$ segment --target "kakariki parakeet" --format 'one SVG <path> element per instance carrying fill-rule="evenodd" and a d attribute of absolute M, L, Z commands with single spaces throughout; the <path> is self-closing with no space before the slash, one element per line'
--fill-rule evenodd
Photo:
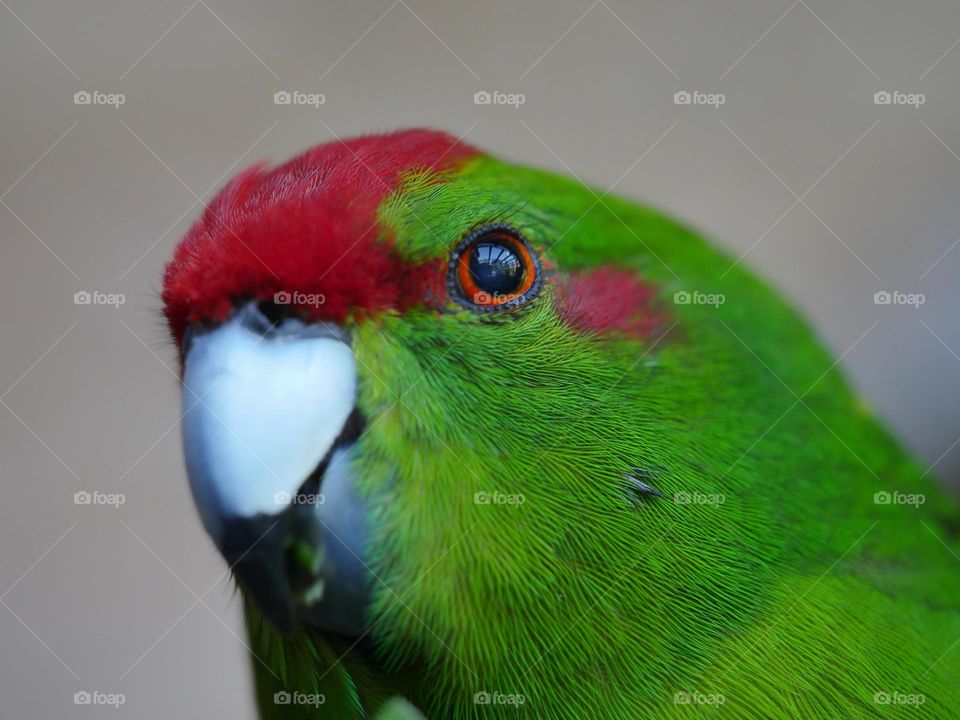
<path fill-rule="evenodd" d="M 250 167 L 223 187 L 179 245 L 165 272 L 162 302 L 183 368 L 183 438 L 188 478 L 202 522 L 228 564 L 243 597 L 258 701 L 262 718 L 732 718 L 960 718 L 960 568 L 957 507 L 860 401 L 803 319 L 774 291 L 695 232 L 653 209 L 601 193 L 571 179 L 501 161 L 441 132 L 413 130 L 322 144 L 276 168 Z"/>

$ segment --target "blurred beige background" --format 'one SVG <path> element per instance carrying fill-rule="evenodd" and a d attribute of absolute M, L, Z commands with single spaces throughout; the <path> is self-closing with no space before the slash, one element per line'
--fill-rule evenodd
<path fill-rule="evenodd" d="M 280 160 L 312 144 L 361 132 L 419 125 L 437 126 L 508 158 L 566 172 L 664 208 L 698 226 L 788 294 L 818 329 L 865 397 L 941 480 L 955 484 L 960 474 L 960 326 L 957 321 L 960 220 L 960 7 L 954 2 L 625 0 L 451 3 L 434 0 L 276 3 L 216 0 L 49 2 L 0 0 L 0 448 L 4 492 L 0 515 L 0 712 L 3 717 L 251 718 L 253 714 L 237 601 L 195 516 L 181 467 L 175 359 L 159 315 L 158 292 L 163 264 L 206 198 L 230 175 L 255 160 Z M 877 290 L 924 294 L 922 307 L 874 305 Z M 123 693 L 122 707 L 74 705 L 74 692 Z M 522 106 L 473 104 L 475 91 L 523 93 Z M 123 493 L 123 506 L 74 504 L 75 492 Z M 323 105 L 275 105 L 274 92 L 323 93 Z M 723 105 L 675 104 L 675 92 L 723 93 Z M 74 292 L 123 294 L 120 306 L 74 304 Z M 874 92 L 922 93 L 923 104 L 874 104 Z M 91 104 L 75 104 L 74 93 L 90 92 Z"/>

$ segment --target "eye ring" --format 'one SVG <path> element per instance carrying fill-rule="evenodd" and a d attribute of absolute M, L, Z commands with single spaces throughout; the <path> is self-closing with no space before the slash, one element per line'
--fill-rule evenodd
<path fill-rule="evenodd" d="M 497 223 L 484 225 L 473 230 L 458 244 L 448 264 L 447 288 L 450 297 L 465 307 L 484 312 L 511 310 L 527 303 L 538 295 L 542 285 L 542 266 L 530 245 L 520 232 L 508 225 Z"/>

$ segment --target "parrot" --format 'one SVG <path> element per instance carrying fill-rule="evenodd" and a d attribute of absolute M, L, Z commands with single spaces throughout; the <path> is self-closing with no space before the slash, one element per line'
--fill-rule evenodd
<path fill-rule="evenodd" d="M 810 325 L 774 288 L 691 227 L 654 208 L 554 173 L 507 162 L 441 130 L 411 129 L 327 141 L 280 165 L 255 164 L 223 185 L 176 247 L 163 275 L 162 310 L 181 365 L 183 458 L 196 513 L 239 590 L 258 710 L 262 718 L 429 718 L 653 719 L 664 718 L 960 718 L 960 519 L 956 502 L 902 445 L 851 384 Z"/>

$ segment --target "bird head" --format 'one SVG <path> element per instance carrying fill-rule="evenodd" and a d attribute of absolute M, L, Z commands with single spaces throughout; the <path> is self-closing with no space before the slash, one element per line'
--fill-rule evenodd
<path fill-rule="evenodd" d="M 674 226 L 653 213 L 622 207 L 570 180 L 501 162 L 443 133 L 414 130 L 321 145 L 276 168 L 249 168 L 223 187 L 177 248 L 163 279 L 165 312 L 183 367 L 183 440 L 189 481 L 201 519 L 249 600 L 279 631 L 374 637 L 393 657 L 485 656 L 489 668 L 518 651 L 488 640 L 494 626 L 505 641 L 555 622 L 570 625 L 586 607 L 590 584 L 636 561 L 637 505 L 656 503 L 656 473 L 672 443 L 664 434 L 665 401 L 655 401 L 672 343 L 656 347 L 671 323 L 660 286 L 666 271 L 619 219 L 630 212 L 654 234 Z"/>

